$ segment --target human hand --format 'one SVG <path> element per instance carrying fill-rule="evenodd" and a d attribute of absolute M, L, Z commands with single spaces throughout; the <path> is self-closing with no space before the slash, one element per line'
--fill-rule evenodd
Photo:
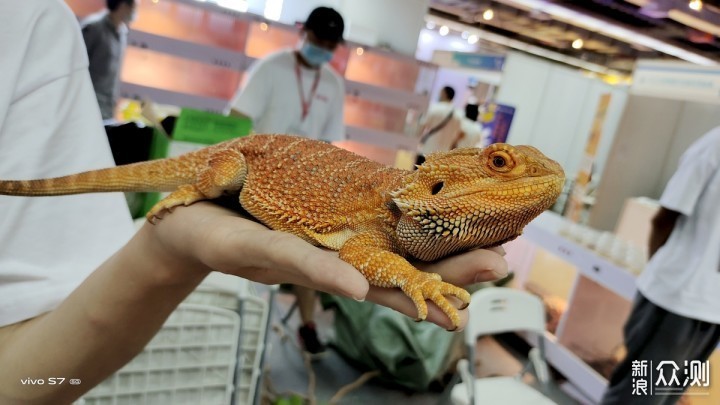
<path fill-rule="evenodd" d="M 168 260 L 177 262 L 176 267 L 206 272 L 213 270 L 234 275 L 265 284 L 289 283 L 359 300 L 364 299 L 394 309 L 414 319 L 416 310 L 411 300 L 401 290 L 370 286 L 365 278 L 354 267 L 339 259 L 337 253 L 318 248 L 293 235 L 271 230 L 259 223 L 242 217 L 237 213 L 206 202 L 200 202 L 187 207 L 179 207 L 166 216 L 156 225 L 145 224 L 144 228 L 150 228 L 160 242 Z M 460 286 L 503 278 L 507 273 L 507 264 L 503 258 L 502 248 L 476 250 L 447 258 L 433 263 L 412 263 L 423 270 L 440 274 L 445 282 Z M 427 320 L 447 329 L 452 327 L 449 319 L 436 305 L 429 302 Z M 467 322 L 467 310 L 461 310 L 461 331 Z M 461 302 L 451 297 L 458 306 Z"/>
<path fill-rule="evenodd" d="M 264 284 L 275 284 L 286 283 L 299 285 L 333 294 L 361 300 L 365 298 L 369 287 L 367 280 L 352 266 L 338 258 L 336 253 L 318 248 L 291 234 L 272 230 L 257 222 L 245 218 L 236 212 L 207 202 L 199 202 L 186 207 L 178 207 L 167 213 L 155 225 L 145 224 L 142 229 L 152 233 L 166 261 L 173 262 L 174 277 L 186 275 L 193 278 L 198 272 L 204 274 L 215 271 L 233 275 Z"/>

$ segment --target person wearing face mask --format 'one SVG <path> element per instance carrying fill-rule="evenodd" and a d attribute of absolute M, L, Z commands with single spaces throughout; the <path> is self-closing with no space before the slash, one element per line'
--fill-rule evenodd
<path fill-rule="evenodd" d="M 88 17 L 81 22 L 82 33 L 89 57 L 89 69 L 92 82 L 103 120 L 113 119 L 117 95 L 118 81 L 122 58 L 126 45 L 126 40 L 129 24 L 135 19 L 138 0 L 106 0 L 107 9 Z"/>
<path fill-rule="evenodd" d="M 250 118 L 253 122 L 253 132 L 258 133 L 275 133 L 290 134 L 330 142 L 346 139 L 343 117 L 345 92 L 343 79 L 329 64 L 337 47 L 343 42 L 344 20 L 336 10 L 326 7 L 318 7 L 311 12 L 303 25 L 300 45 L 294 49 L 283 49 L 257 61 L 249 70 L 244 85 L 239 89 L 231 103 L 230 115 Z M 315 329 L 314 318 L 316 295 L 314 290 L 299 286 L 292 286 L 292 291 L 296 297 L 302 324 L 298 331 L 299 338 L 305 350 L 312 354 L 323 352 L 325 347 L 318 337 Z"/>
<path fill-rule="evenodd" d="M 332 8 L 318 7 L 309 14 L 302 28 L 300 45 L 295 49 L 285 49 L 275 52 L 256 62 L 249 70 L 245 81 L 232 100 L 230 107 L 230 115 L 250 118 L 253 122 L 253 130 L 257 133 L 277 133 L 290 134 L 327 141 L 343 140 L 346 136 L 343 121 L 343 108 L 345 93 L 343 79 L 329 64 L 337 47 L 343 42 L 344 21 L 341 15 Z"/>

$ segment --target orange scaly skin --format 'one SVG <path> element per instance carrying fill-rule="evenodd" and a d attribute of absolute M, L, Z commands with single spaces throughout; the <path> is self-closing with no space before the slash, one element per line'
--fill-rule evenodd
<path fill-rule="evenodd" d="M 173 191 L 147 214 L 152 223 L 174 207 L 238 192 L 241 205 L 255 218 L 272 229 L 292 233 L 313 244 L 339 251 L 340 258 L 356 267 L 372 285 L 399 288 L 416 303 L 419 321 L 427 317 L 426 298 L 436 303 L 457 327 L 460 321 L 456 308 L 444 296 L 452 295 L 469 304 L 469 293 L 463 289 L 443 282 L 438 275 L 419 271 L 407 261 L 412 258 L 430 261 L 470 249 L 495 246 L 516 238 L 527 223 L 552 205 L 560 194 L 565 178 L 562 168 L 533 147 L 496 144 L 483 149 L 467 148 L 429 155 L 425 163 L 413 172 L 390 168 L 326 143 L 283 135 L 256 135 L 229 141 L 178 157 L 116 167 L 56 178 L 25 181 L 0 181 L 0 194 L 33 196 L 122 191 Z"/>

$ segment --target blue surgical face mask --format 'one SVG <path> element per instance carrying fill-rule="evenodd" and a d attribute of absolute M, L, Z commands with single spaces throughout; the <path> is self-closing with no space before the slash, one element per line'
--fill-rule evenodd
<path fill-rule="evenodd" d="M 333 57 L 333 52 L 315 45 L 307 41 L 305 41 L 299 51 L 302 56 L 305 60 L 309 64 L 316 67 L 331 61 Z"/>

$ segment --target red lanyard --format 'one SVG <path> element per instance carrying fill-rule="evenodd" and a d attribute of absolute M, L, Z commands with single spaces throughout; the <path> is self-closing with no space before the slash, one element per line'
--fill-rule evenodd
<path fill-rule="evenodd" d="M 297 79 L 299 94 L 301 102 L 302 110 L 302 120 L 303 122 L 308 115 L 319 84 L 320 74 L 320 69 L 318 69 L 311 89 L 309 98 L 307 101 L 305 98 L 302 82 L 302 77 L 300 67 L 297 61 L 295 65 L 295 70 Z"/>

